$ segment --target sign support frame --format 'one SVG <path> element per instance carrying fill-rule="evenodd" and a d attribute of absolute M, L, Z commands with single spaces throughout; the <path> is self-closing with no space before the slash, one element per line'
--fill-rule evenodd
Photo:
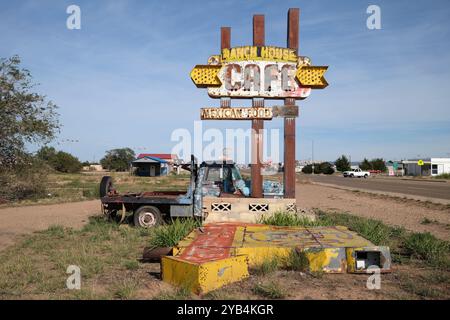
<path fill-rule="evenodd" d="M 295 162 L 296 134 L 296 121 L 295 117 L 286 117 L 284 120 L 284 168 L 283 172 L 284 194 L 284 198 L 295 198 L 296 184 Z M 298 56 L 299 42 L 299 8 L 290 8 L 288 12 L 287 41 L 287 47 L 295 50 Z M 290 106 L 295 106 L 295 99 L 291 98 L 285 98 L 285 105 Z"/>
<path fill-rule="evenodd" d="M 262 166 L 261 164 L 263 152 L 263 140 L 264 120 L 254 119 L 252 121 L 252 131 L 251 129 L 252 142 L 251 149 L 252 147 L 251 182 L 251 196 L 254 198 L 263 198 L 263 190 L 262 185 L 263 181 L 261 172 Z M 253 15 L 253 46 L 265 46 L 265 19 L 264 15 Z M 252 107 L 264 107 L 264 98 L 252 98 Z"/>

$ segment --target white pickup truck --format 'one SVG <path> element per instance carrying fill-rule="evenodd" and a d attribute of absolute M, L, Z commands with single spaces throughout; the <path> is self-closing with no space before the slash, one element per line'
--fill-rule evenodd
<path fill-rule="evenodd" d="M 358 168 L 359 169 L 351 169 L 353 170 L 343 172 L 343 176 L 345 177 L 349 177 L 354 178 L 352 177 L 357 177 L 362 178 L 360 177 L 367 178 L 370 176 L 370 172 L 366 171 L 364 171 Z"/>

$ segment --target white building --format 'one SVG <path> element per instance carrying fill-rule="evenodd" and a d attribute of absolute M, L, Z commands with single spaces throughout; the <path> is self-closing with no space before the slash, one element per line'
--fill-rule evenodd
<path fill-rule="evenodd" d="M 435 176 L 440 175 L 446 173 L 450 174 L 450 158 L 428 158 L 424 159 L 416 159 L 406 160 L 402 161 L 403 165 L 404 165 L 405 175 L 414 176 L 420 176 L 418 175 L 427 176 Z M 423 160 L 423 165 L 419 167 L 418 162 L 419 160 Z"/>

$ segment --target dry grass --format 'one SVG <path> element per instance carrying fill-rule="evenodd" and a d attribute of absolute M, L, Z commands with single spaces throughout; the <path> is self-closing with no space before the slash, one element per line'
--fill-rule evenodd
<path fill-rule="evenodd" d="M 113 177 L 113 186 L 120 192 L 164 191 L 162 190 L 170 191 L 187 190 L 190 177 L 188 174 L 177 175 L 172 175 L 161 177 L 142 177 L 132 176 L 127 173 L 116 172 L 108 173 L 109 172 L 98 173 L 89 172 L 87 173 L 79 173 L 71 174 L 53 173 L 49 175 L 45 194 L 38 198 L 3 204 L 2 206 L 15 206 L 41 204 L 47 204 L 71 202 L 95 199 L 99 198 L 99 185 L 101 180 L 104 175 L 109 175 Z"/>
<path fill-rule="evenodd" d="M 393 237 L 403 238 L 399 250 L 407 250 L 413 259 L 407 257 L 394 261 L 396 269 L 392 274 L 382 275 L 382 290 L 378 292 L 370 291 L 365 288 L 366 275 L 344 274 L 340 275 L 305 273 L 305 259 L 300 255 L 292 256 L 287 269 L 284 262 L 276 259 L 267 259 L 249 278 L 214 291 L 203 296 L 195 296 L 183 288 L 176 289 L 159 280 L 160 264 L 144 264 L 139 262 L 143 248 L 150 245 L 153 232 L 145 232 L 141 229 L 107 222 L 98 217 L 93 219 L 81 230 L 77 230 L 55 226 L 26 237 L 19 243 L 5 250 L 0 253 L 0 299 L 302 299 L 306 298 L 323 299 L 338 299 L 342 298 L 373 299 L 389 298 L 396 299 L 450 299 L 450 271 L 446 265 L 435 265 L 428 262 L 441 255 L 444 249 L 442 243 L 427 235 L 405 234 L 396 230 L 388 230 L 390 226 L 381 226 L 375 221 L 365 221 L 345 215 L 323 213 L 319 220 L 343 224 L 351 223 L 353 227 L 383 242 Z M 81 290 L 67 290 L 66 285 L 66 270 L 69 265 L 80 265 L 82 278 Z"/>
<path fill-rule="evenodd" d="M 102 217 L 93 218 L 82 230 L 76 230 L 55 226 L 27 237 L 20 243 L 8 248 L 0 253 L 0 298 L 40 298 L 63 299 L 82 299 L 86 298 L 125 299 L 134 298 L 137 290 L 150 280 L 147 274 L 144 278 L 140 283 L 137 277 L 147 273 L 143 268 L 152 266 L 138 263 L 143 249 L 149 242 L 149 236 L 141 233 L 139 229 L 107 222 Z M 81 268 L 82 290 L 67 290 L 66 285 L 67 276 L 66 271 L 69 265 L 77 265 Z"/>

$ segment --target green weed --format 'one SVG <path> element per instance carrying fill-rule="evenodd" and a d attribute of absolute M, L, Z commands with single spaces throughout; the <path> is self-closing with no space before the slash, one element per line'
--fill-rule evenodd
<path fill-rule="evenodd" d="M 150 245 L 154 247 L 170 247 L 174 246 L 181 240 L 185 237 L 193 230 L 201 225 L 199 221 L 192 219 L 177 219 L 168 224 L 158 227 L 153 230 L 151 237 Z"/>
<path fill-rule="evenodd" d="M 253 287 L 252 291 L 256 294 L 263 297 L 271 299 L 282 299 L 286 297 L 286 293 L 284 289 L 274 282 L 269 282 L 271 283 L 263 284 L 257 284 Z"/>

